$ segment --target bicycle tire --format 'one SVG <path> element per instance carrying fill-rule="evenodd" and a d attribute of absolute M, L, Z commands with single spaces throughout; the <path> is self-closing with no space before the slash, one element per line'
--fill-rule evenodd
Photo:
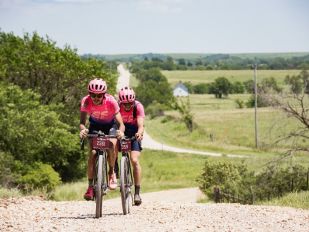
<path fill-rule="evenodd" d="M 123 213 L 125 215 L 130 213 L 130 207 L 132 203 L 131 186 L 132 181 L 131 180 L 130 165 L 130 161 L 128 157 L 124 156 L 121 158 L 120 177 L 120 185 L 121 197 Z"/>
<path fill-rule="evenodd" d="M 96 212 L 95 214 L 96 218 L 98 218 L 102 216 L 102 204 L 103 196 L 102 189 L 103 173 L 103 169 L 102 171 L 103 165 L 103 155 L 98 155 L 96 170 L 96 175 L 97 179 L 95 187 L 96 208 Z"/>

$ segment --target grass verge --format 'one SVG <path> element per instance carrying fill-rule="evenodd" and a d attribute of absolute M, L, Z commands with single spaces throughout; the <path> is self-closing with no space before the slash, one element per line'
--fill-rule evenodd
<path fill-rule="evenodd" d="M 0 198 L 6 198 L 17 197 L 21 197 L 22 195 L 22 193 L 17 189 L 12 189 L 0 188 Z"/>
<path fill-rule="evenodd" d="M 302 191 L 304 192 L 299 192 L 291 193 L 283 197 L 276 199 L 271 200 L 271 201 L 262 202 L 259 204 L 266 205 L 272 205 L 281 206 L 292 207 L 296 208 L 309 209 L 309 191 Z"/>

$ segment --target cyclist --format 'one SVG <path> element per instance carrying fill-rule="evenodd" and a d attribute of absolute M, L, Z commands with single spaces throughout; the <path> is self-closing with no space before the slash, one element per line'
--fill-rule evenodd
<path fill-rule="evenodd" d="M 114 97 L 106 93 L 107 89 L 106 82 L 101 79 L 97 78 L 90 81 L 88 87 L 88 95 L 84 97 L 81 102 L 80 113 L 80 138 L 86 138 L 88 133 L 94 133 L 92 132 L 100 130 L 106 134 L 108 134 L 112 131 L 116 132 L 117 137 L 120 138 L 124 136 L 124 131 L 125 129 L 122 118 L 119 112 L 119 106 L 117 102 Z M 88 180 L 88 188 L 83 197 L 87 200 L 93 200 L 94 196 L 93 179 L 94 173 L 95 151 L 96 150 L 92 150 L 91 143 L 89 152 L 87 172 Z M 108 151 L 109 175 L 109 188 L 112 190 L 116 189 L 117 185 L 117 181 L 116 176 L 114 172 L 114 166 L 116 157 L 118 153 L 117 143 L 117 139 L 109 139 L 113 143 L 113 147 Z M 89 115 L 89 130 L 85 127 L 87 115 Z M 119 126 L 119 129 L 117 129 L 117 122 Z"/>
<path fill-rule="evenodd" d="M 133 89 L 129 87 L 123 87 L 119 92 L 119 99 L 120 113 L 123 119 L 125 126 L 125 135 L 129 137 L 135 136 L 136 140 L 132 141 L 131 151 L 131 155 L 130 155 L 133 168 L 133 174 L 135 186 L 134 201 L 135 205 L 139 205 L 143 202 L 140 196 L 141 176 L 141 167 L 138 159 L 141 153 L 142 148 L 141 145 L 141 140 L 143 139 L 144 125 L 144 119 L 145 115 L 143 105 L 139 101 L 135 100 L 135 94 Z"/>

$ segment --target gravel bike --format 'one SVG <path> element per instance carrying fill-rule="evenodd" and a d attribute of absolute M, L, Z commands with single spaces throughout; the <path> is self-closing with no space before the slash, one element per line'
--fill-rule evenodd
<path fill-rule="evenodd" d="M 135 140 L 135 136 L 134 136 L 130 138 L 126 137 L 120 140 L 120 144 L 122 155 L 120 163 L 120 186 L 121 198 L 123 213 L 125 215 L 129 213 L 130 213 L 130 207 L 132 206 L 133 202 L 133 194 L 132 196 L 131 188 L 133 184 L 133 180 L 132 169 L 130 159 L 131 144 L 132 140 Z"/>
<path fill-rule="evenodd" d="M 107 150 L 111 149 L 113 145 L 109 138 L 116 138 L 116 135 L 106 135 L 100 131 L 93 131 L 93 134 L 86 135 L 91 139 L 92 149 L 96 151 L 95 161 L 94 166 L 94 174 L 93 183 L 95 195 L 96 209 L 95 214 L 96 218 L 102 217 L 102 211 L 103 195 L 106 195 L 109 187 L 108 185 L 107 154 Z M 81 145 L 83 149 L 83 139 Z"/>

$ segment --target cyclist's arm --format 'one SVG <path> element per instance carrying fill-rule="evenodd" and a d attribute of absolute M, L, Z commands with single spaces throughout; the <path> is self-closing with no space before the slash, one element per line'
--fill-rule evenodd
<path fill-rule="evenodd" d="M 81 112 L 80 115 L 80 130 L 82 130 L 87 129 L 85 125 L 86 125 L 87 112 Z"/>
<path fill-rule="evenodd" d="M 137 117 L 137 122 L 138 130 L 136 134 L 136 136 L 138 140 L 142 140 L 144 131 L 144 117 Z"/>
<path fill-rule="evenodd" d="M 80 138 L 85 138 L 87 136 L 88 130 L 85 125 L 86 124 L 87 112 L 83 112 L 83 110 L 80 115 Z"/>
<path fill-rule="evenodd" d="M 125 125 L 124 124 L 120 113 L 119 112 L 115 114 L 115 118 L 119 126 L 119 129 L 123 134 L 125 130 Z"/>

